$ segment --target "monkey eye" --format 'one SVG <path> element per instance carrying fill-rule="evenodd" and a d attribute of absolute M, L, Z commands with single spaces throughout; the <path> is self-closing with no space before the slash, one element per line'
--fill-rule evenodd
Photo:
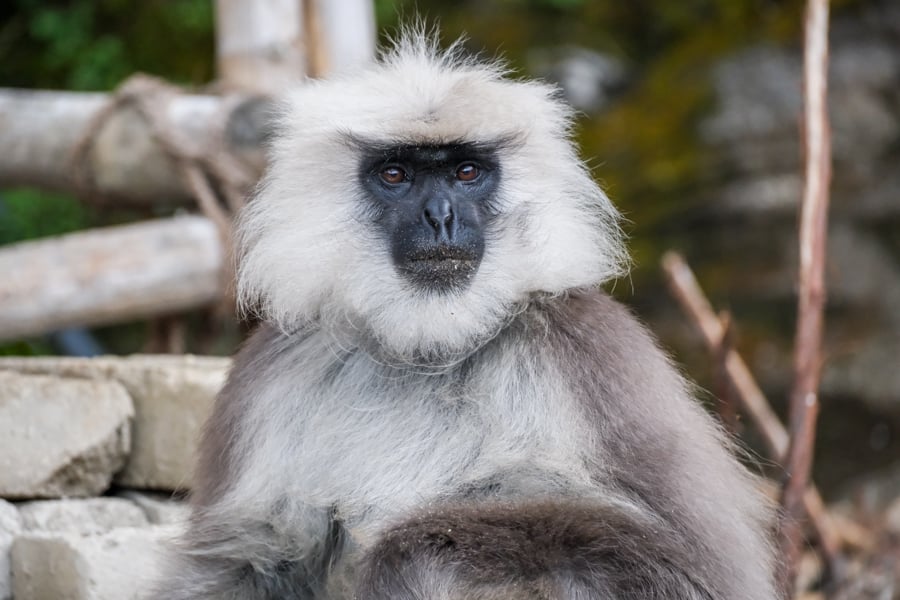
<path fill-rule="evenodd" d="M 403 182 L 407 180 L 407 173 L 402 168 L 395 166 L 390 166 L 381 170 L 379 174 L 381 179 L 386 183 L 395 185 Z"/>
<path fill-rule="evenodd" d="M 466 182 L 475 180 L 480 175 L 480 170 L 478 166 L 472 163 L 464 163 L 458 167 L 456 173 L 456 177 L 458 180 Z"/>

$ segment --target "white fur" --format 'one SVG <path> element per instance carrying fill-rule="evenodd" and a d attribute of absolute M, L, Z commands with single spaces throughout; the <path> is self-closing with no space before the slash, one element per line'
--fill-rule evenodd
<path fill-rule="evenodd" d="M 549 85 L 509 80 L 500 66 L 463 59 L 455 49 L 441 53 L 429 35 L 408 34 L 374 66 L 330 81 L 308 81 L 287 96 L 276 127 L 277 136 L 272 146 L 269 171 L 257 195 L 242 214 L 239 227 L 238 294 L 242 307 L 289 330 L 318 319 L 322 327 L 350 325 L 370 333 L 389 354 L 403 358 L 422 352 L 465 353 L 497 332 L 513 311 L 534 291 L 558 293 L 570 288 L 600 283 L 621 273 L 624 257 L 615 209 L 590 176 L 568 137 L 572 113 Z M 415 289 L 394 271 L 385 241 L 377 239 L 364 210 L 357 181 L 358 157 L 346 136 L 392 143 L 509 142 L 500 154 L 502 179 L 498 199 L 503 221 L 488 236 L 484 258 L 469 287 L 460 293 L 436 293 Z"/>
<path fill-rule="evenodd" d="M 262 520 L 272 514 L 273 501 L 291 498 L 297 511 L 325 510 L 336 503 L 340 508 L 339 518 L 359 543 L 367 546 L 387 523 L 435 500 L 455 497 L 468 486 L 482 484 L 502 472 L 508 495 L 579 491 L 592 496 L 598 493 L 589 470 L 599 450 L 593 435 L 593 424 L 585 422 L 577 402 L 556 384 L 562 379 L 549 358 L 520 343 L 503 344 L 462 388 L 458 370 L 426 375 L 376 364 L 363 350 L 339 359 L 323 349 L 330 345 L 326 333 L 318 332 L 285 352 L 258 375 L 270 383 L 259 389 L 252 399 L 239 439 L 244 465 L 239 477 L 218 508 Z M 293 540 L 310 538 L 296 533 L 295 523 L 308 523 L 308 516 L 287 514 L 284 525 Z M 341 376 L 329 384 L 327 372 L 341 361 Z"/>

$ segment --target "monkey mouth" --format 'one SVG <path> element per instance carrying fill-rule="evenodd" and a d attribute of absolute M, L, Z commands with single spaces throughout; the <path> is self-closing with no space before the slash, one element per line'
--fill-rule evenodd
<path fill-rule="evenodd" d="M 446 261 L 451 262 L 455 261 L 460 262 L 470 262 L 479 260 L 478 253 L 473 250 L 461 246 L 441 245 L 419 249 L 408 254 L 407 261 L 411 263 L 438 263 Z"/>
<path fill-rule="evenodd" d="M 462 247 L 440 246 L 420 250 L 409 255 L 402 265 L 401 272 L 414 283 L 420 286 L 438 291 L 447 291 L 464 287 L 471 279 L 480 264 L 480 257 L 478 253 Z"/>

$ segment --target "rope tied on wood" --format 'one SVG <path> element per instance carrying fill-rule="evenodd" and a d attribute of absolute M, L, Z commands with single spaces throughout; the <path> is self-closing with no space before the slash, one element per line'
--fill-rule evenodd
<path fill-rule="evenodd" d="M 220 135 L 211 142 L 185 136 L 171 121 L 168 115 L 168 107 L 174 99 L 184 93 L 181 89 L 162 80 L 145 74 L 137 74 L 128 78 L 114 91 L 109 100 L 91 119 L 79 140 L 73 148 L 69 162 L 74 181 L 84 196 L 97 198 L 102 195 L 94 180 L 93 171 L 90 167 L 91 152 L 100 133 L 114 115 L 127 108 L 133 109 L 146 123 L 151 136 L 170 160 L 203 214 L 215 223 L 227 248 L 231 248 L 232 230 L 232 218 L 243 204 L 246 193 L 256 181 L 255 173 L 229 152 Z"/>
<path fill-rule="evenodd" d="M 128 78 L 114 91 L 109 100 L 91 119 L 71 153 L 69 162 L 73 178 L 83 196 L 96 198 L 104 196 L 95 182 L 90 162 L 92 150 L 99 135 L 115 114 L 126 109 L 133 109 L 146 123 L 150 135 L 169 160 L 196 202 L 201 213 L 212 221 L 218 230 L 227 254 L 231 254 L 233 246 L 232 220 L 243 205 L 245 196 L 257 180 L 257 172 L 230 152 L 223 138 L 225 127 L 210 128 L 213 135 L 198 139 L 187 136 L 170 120 L 168 110 L 173 100 L 184 93 L 181 89 L 158 78 L 139 73 Z M 224 272 L 225 295 L 220 309 L 234 312 L 234 263 L 227 260 Z M 220 115 L 216 122 L 225 122 L 232 107 L 229 103 L 224 103 L 217 111 Z"/>

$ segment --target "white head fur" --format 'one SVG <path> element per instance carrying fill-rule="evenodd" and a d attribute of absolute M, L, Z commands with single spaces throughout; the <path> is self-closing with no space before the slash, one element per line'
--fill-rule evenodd
<path fill-rule="evenodd" d="M 289 331 L 318 320 L 321 327 L 363 330 L 390 354 L 401 358 L 422 355 L 464 355 L 492 336 L 533 292 L 559 294 L 570 288 L 595 285 L 621 273 L 625 260 L 615 210 L 579 159 L 570 138 L 572 113 L 549 84 L 509 80 L 501 65 L 462 58 L 458 43 L 445 53 L 439 50 L 433 35 L 407 31 L 374 65 L 332 80 L 308 81 L 287 95 L 277 122 L 268 172 L 255 199 L 246 208 L 239 221 L 237 289 L 241 306 Z M 499 155 L 502 176 L 497 201 L 501 215 L 487 237 L 483 261 L 466 289 L 448 294 L 417 289 L 395 272 L 387 245 L 368 222 L 358 181 L 359 159 L 350 138 L 396 143 L 503 142 Z"/>

